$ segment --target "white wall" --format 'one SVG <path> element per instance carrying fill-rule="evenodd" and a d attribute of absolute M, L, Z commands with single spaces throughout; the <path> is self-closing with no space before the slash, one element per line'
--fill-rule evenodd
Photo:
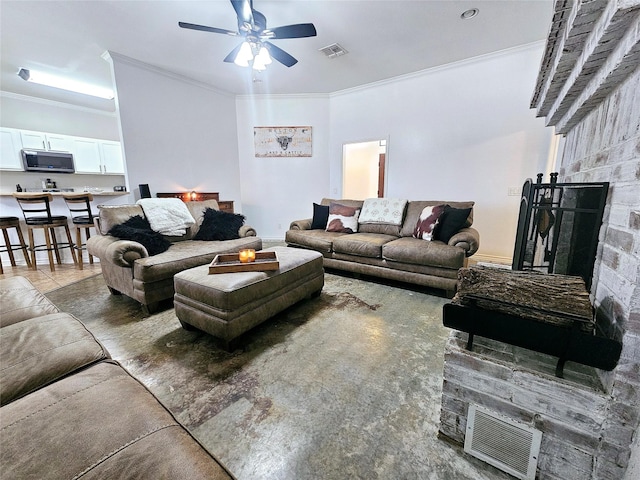
<path fill-rule="evenodd" d="M 243 214 L 247 217 L 247 223 L 256 228 L 259 236 L 265 239 L 282 239 L 291 221 L 311 217 L 313 212 L 312 203 L 320 201 L 329 192 L 329 102 L 327 96 L 257 96 L 253 97 L 238 97 L 236 102 L 238 119 L 238 145 L 242 195 Z M 289 157 L 255 158 L 252 129 L 256 126 L 312 126 L 312 157 Z"/>
<path fill-rule="evenodd" d="M 123 146 L 127 163 L 129 184 L 133 194 L 126 200 L 132 202 L 139 198 L 138 184 L 149 184 L 152 195 L 161 192 L 187 191 L 220 192 L 220 199 L 236 201 L 236 211 L 241 209 L 235 98 L 200 83 L 110 52 L 117 94 L 116 101 L 121 126 Z"/>
<path fill-rule="evenodd" d="M 543 42 L 465 61 L 387 82 L 335 94 L 331 96 L 330 147 L 330 193 L 335 195 L 342 190 L 342 144 L 374 138 L 389 138 L 387 158 L 387 197 L 432 200 L 474 200 L 476 204 L 474 225 L 480 232 L 481 244 L 478 256 L 497 257 L 510 261 L 513 251 L 518 212 L 519 196 L 507 196 L 509 187 L 521 187 L 525 179 L 545 171 L 552 133 L 529 107 L 531 97 L 544 46 Z"/>

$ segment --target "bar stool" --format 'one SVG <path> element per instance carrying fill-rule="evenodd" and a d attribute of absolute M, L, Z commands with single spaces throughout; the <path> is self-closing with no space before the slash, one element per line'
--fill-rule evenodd
<path fill-rule="evenodd" d="M 62 264 L 60 253 L 60 249 L 69 248 L 75 265 L 77 262 L 73 242 L 68 224 L 68 216 L 52 215 L 50 205 L 53 200 L 53 196 L 49 193 L 13 193 L 23 213 L 28 231 L 29 243 L 29 249 L 31 253 L 31 261 L 33 269 L 37 270 L 36 251 L 47 251 L 51 272 L 55 271 L 55 267 L 52 252 L 55 253 L 56 259 L 58 264 Z M 34 240 L 34 229 L 43 229 L 45 244 L 36 244 Z M 58 242 L 55 231 L 56 228 L 64 228 L 68 242 Z"/>
<path fill-rule="evenodd" d="M 90 228 L 95 228 L 94 219 L 97 215 L 91 211 L 91 203 L 94 199 L 92 193 L 84 193 L 80 194 L 64 194 L 62 195 L 66 203 L 71 215 L 71 219 L 76 231 L 76 240 L 75 245 L 78 269 L 83 270 L 83 250 L 86 250 L 86 242 L 90 237 Z M 88 254 L 89 262 L 92 265 L 94 261 L 93 256 Z M 85 242 L 82 241 L 82 233 L 83 229 L 85 233 Z"/>
<path fill-rule="evenodd" d="M 27 247 L 20 225 L 18 217 L 0 217 L 0 228 L 2 231 L 5 243 L 4 247 L 0 247 L 0 252 L 7 252 L 12 266 L 16 266 L 16 263 L 13 251 L 18 250 L 22 250 L 26 263 L 29 268 L 31 267 L 31 262 L 27 251 Z M 15 245 L 12 245 L 10 240 L 9 233 L 9 228 L 15 228 L 17 233 L 19 244 Z M 0 261 L 0 274 L 3 274 L 4 272 L 1 260 Z"/>

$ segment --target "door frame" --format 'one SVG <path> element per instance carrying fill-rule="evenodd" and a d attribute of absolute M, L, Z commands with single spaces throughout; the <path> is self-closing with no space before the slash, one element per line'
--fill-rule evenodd
<path fill-rule="evenodd" d="M 346 174 L 345 169 L 345 154 L 346 146 L 356 144 L 376 142 L 385 142 L 385 151 L 383 154 L 379 154 L 378 167 L 378 197 L 380 197 L 380 180 L 382 180 L 382 197 L 386 193 L 388 188 L 389 166 L 389 134 L 385 137 L 381 137 L 346 141 L 342 142 L 342 156 L 341 165 L 342 169 L 340 195 L 344 197 L 345 179 Z M 384 164 L 381 171 L 380 167 L 381 155 L 384 155 Z"/>

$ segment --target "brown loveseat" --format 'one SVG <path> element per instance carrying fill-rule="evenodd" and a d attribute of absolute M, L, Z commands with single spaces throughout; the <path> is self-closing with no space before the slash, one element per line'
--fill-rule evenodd
<path fill-rule="evenodd" d="M 173 278 L 175 274 L 187 269 L 210 263 L 217 254 L 234 253 L 247 248 L 258 250 L 262 249 L 262 240 L 256 236 L 255 230 L 249 226 L 243 225 L 238 232 L 240 238 L 231 240 L 202 241 L 193 239 L 202 223 L 204 210 L 208 207 L 218 211 L 218 204 L 214 199 L 200 202 L 189 202 L 185 203 L 197 224 L 188 229 L 185 235 L 178 237 L 167 237 L 172 243 L 169 249 L 165 252 L 150 256 L 144 246 L 137 242 L 129 240 L 123 240 L 106 234 L 114 225 L 122 224 L 130 218 L 139 215 L 145 217 L 143 209 L 139 204 L 131 205 L 100 206 L 96 222 L 99 235 L 91 237 L 87 242 L 88 253 L 100 259 L 102 272 L 108 287 L 113 294 L 124 294 L 140 302 L 147 313 L 153 313 L 158 307 L 160 301 L 173 298 L 174 292 Z"/>
<path fill-rule="evenodd" d="M 290 224 L 290 228 L 285 235 L 287 246 L 313 249 L 323 254 L 325 267 L 394 280 L 445 290 L 448 296 L 452 297 L 456 289 L 458 269 L 466 265 L 466 259 L 477 251 L 479 246 L 479 232 L 471 227 L 473 220 L 473 202 L 408 201 L 404 209 L 400 226 L 382 223 L 358 223 L 357 233 L 342 233 L 326 231 L 322 229 L 311 229 L 312 219 L 297 220 Z M 419 217 L 425 207 L 445 204 L 456 209 L 471 209 L 464 226 L 445 243 L 437 240 L 429 241 L 412 237 Z M 332 202 L 362 209 L 364 200 L 335 200 L 324 198 L 320 204 L 327 206 Z"/>
<path fill-rule="evenodd" d="M 233 477 L 175 418 L 148 390 L 121 367 L 80 321 L 71 315 L 62 313 L 27 280 L 20 276 L 0 280 L 0 362 L 2 369 L 0 380 L 0 476 L 9 479 L 85 479 L 150 478 L 229 479 Z"/>

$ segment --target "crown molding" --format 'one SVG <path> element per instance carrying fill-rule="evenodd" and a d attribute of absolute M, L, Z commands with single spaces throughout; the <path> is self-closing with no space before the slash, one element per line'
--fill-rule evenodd
<path fill-rule="evenodd" d="M 402 81 L 418 78 L 439 72 L 462 67 L 474 64 L 524 51 L 544 48 L 545 42 L 544 40 L 537 41 L 472 57 L 458 61 L 445 64 L 390 78 L 334 92 L 328 95 L 332 98 L 353 93 L 360 92 L 386 85 L 393 84 Z"/>
<path fill-rule="evenodd" d="M 115 111 L 107 111 L 95 108 L 80 106 L 63 102 L 46 99 L 5 91 L 0 91 L 0 97 L 27 102 L 48 106 L 83 112 L 86 113 L 97 114 L 116 118 L 117 115 Z"/>
<path fill-rule="evenodd" d="M 126 64 L 160 75 L 170 78 L 174 80 L 195 86 L 200 88 L 205 89 L 226 97 L 233 98 L 236 96 L 235 94 L 222 90 L 210 84 L 196 80 L 186 76 L 173 72 L 164 69 L 126 56 L 112 51 L 106 51 L 100 56 L 105 60 L 113 64 L 114 61 Z"/>
<path fill-rule="evenodd" d="M 325 100 L 330 98 L 332 94 L 326 93 L 328 94 L 310 93 L 308 94 L 302 93 L 298 94 L 239 94 L 235 97 L 240 100 L 242 99 L 263 100 L 277 100 L 290 99 L 294 100 L 307 99 L 316 99 Z"/>

